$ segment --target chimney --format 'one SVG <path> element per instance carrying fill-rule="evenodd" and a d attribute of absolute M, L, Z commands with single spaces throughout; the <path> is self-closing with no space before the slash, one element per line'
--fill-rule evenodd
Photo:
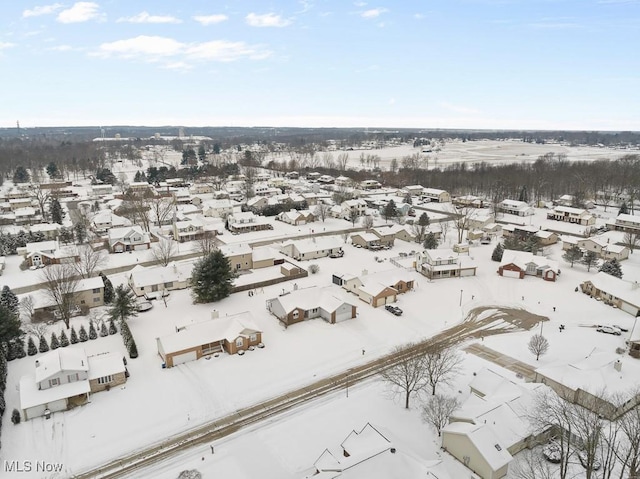
<path fill-rule="evenodd" d="M 391 447 L 390 450 L 391 453 L 394 454 L 396 453 L 396 449 L 395 447 Z"/>
<path fill-rule="evenodd" d="M 214 309 L 211 313 L 211 319 L 218 319 L 219 317 L 219 313 L 218 311 Z"/>
<path fill-rule="evenodd" d="M 614 369 L 619 372 L 621 372 L 622 364 L 619 358 L 614 364 Z"/>
<path fill-rule="evenodd" d="M 362 271 L 362 276 L 364 276 L 368 274 L 368 270 L 364 269 Z"/>
<path fill-rule="evenodd" d="M 40 364 L 39 360 L 36 360 L 35 362 L 35 366 L 38 367 L 40 366 Z"/>

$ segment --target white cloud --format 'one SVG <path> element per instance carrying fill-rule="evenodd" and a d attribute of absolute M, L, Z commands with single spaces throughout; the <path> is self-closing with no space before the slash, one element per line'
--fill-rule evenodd
<path fill-rule="evenodd" d="M 271 13 L 260 15 L 253 13 L 249 13 L 245 18 L 247 24 L 254 27 L 284 27 L 290 25 L 291 21 L 273 13 Z"/>
<path fill-rule="evenodd" d="M 32 9 L 28 9 L 24 10 L 22 14 L 23 18 L 51 14 L 63 7 L 63 5 L 58 3 L 42 6 L 37 6 Z"/>
<path fill-rule="evenodd" d="M 228 20 L 228 16 L 223 14 L 212 14 L 214 15 L 198 16 L 193 16 L 192 19 L 204 26 L 206 26 L 223 22 Z"/>
<path fill-rule="evenodd" d="M 388 12 L 388 9 L 384 8 L 374 8 L 376 9 L 371 9 L 361 12 L 361 17 L 368 19 L 372 18 L 376 18 L 382 14 Z"/>
<path fill-rule="evenodd" d="M 368 4 L 365 2 L 361 1 L 357 1 L 353 3 L 355 6 L 360 8 L 365 6 Z"/>
<path fill-rule="evenodd" d="M 129 17 L 123 17 L 118 19 L 117 22 L 140 23 L 165 24 L 171 23 L 175 24 L 183 22 L 179 19 L 169 15 L 150 15 L 148 12 L 144 11 L 136 15 Z"/>
<path fill-rule="evenodd" d="M 71 8 L 61 11 L 57 17 L 57 21 L 64 23 L 78 23 L 100 18 L 103 15 L 98 11 L 100 7 L 97 3 L 91 2 L 76 2 Z"/>
<path fill-rule="evenodd" d="M 47 50 L 52 51 L 59 51 L 61 52 L 74 50 L 74 47 L 73 47 L 69 45 L 60 45 L 48 48 L 47 49 Z"/>
<path fill-rule="evenodd" d="M 14 43 L 4 42 L 0 42 L 0 51 L 10 48 L 14 47 L 15 45 Z"/>
<path fill-rule="evenodd" d="M 257 59 L 264 59 L 272 53 L 260 46 L 250 45 L 243 42 L 230 42 L 222 40 L 198 43 L 183 43 L 171 38 L 156 36 L 138 36 L 138 37 L 101 44 L 98 51 L 93 53 L 94 56 L 115 57 L 130 59 L 137 59 L 150 62 L 163 62 L 165 68 L 179 68 L 174 65 L 185 64 L 189 61 L 197 61 L 201 62 L 212 61 L 228 62 L 238 60 L 242 58 Z"/>

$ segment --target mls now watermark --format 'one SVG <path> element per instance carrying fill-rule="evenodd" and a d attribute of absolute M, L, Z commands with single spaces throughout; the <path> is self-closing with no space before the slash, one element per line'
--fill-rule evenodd
<path fill-rule="evenodd" d="M 29 472 L 43 472 L 50 473 L 63 471 L 63 464 L 54 462 L 42 461 L 33 461 L 29 460 L 17 461 L 18 460 L 10 461 L 4 460 L 3 469 L 4 472 L 26 473 Z"/>

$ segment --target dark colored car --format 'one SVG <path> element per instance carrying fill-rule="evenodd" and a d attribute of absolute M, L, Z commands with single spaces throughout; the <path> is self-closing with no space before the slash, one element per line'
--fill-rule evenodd
<path fill-rule="evenodd" d="M 386 310 L 397 316 L 398 316 L 402 315 L 403 311 L 400 308 L 390 304 L 386 304 L 385 307 Z"/>

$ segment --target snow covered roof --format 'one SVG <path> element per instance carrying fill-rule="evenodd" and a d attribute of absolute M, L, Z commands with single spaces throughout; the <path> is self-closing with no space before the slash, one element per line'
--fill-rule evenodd
<path fill-rule="evenodd" d="M 486 461 L 492 470 L 496 471 L 506 465 L 512 460 L 512 456 L 508 451 L 506 445 L 500 444 L 499 440 L 495 433 L 489 425 L 483 424 L 478 425 L 465 422 L 453 422 L 443 428 L 443 433 L 451 433 L 466 436 Z"/>
<path fill-rule="evenodd" d="M 141 287 L 177 281 L 186 281 L 191 275 L 193 264 L 192 262 L 173 262 L 166 266 L 161 266 L 145 267 L 138 265 L 131 271 L 130 278 L 134 287 Z"/>
<path fill-rule="evenodd" d="M 233 244 L 222 245 L 218 248 L 226 258 L 230 257 L 249 254 L 252 254 L 252 249 L 249 245 L 245 243 L 246 244 Z"/>
<path fill-rule="evenodd" d="M 89 380 L 125 372 L 126 369 L 121 355 L 112 352 L 108 352 L 90 356 L 87 358 L 89 366 L 88 377 Z"/>
<path fill-rule="evenodd" d="M 36 252 L 54 252 L 59 248 L 59 244 L 57 240 L 52 240 L 50 241 L 44 241 L 32 243 L 26 243 L 25 247 L 26 249 L 26 253 L 29 254 Z"/>
<path fill-rule="evenodd" d="M 328 312 L 336 311 L 339 307 L 346 303 L 355 306 L 351 301 L 343 297 L 342 293 L 342 289 L 332 286 L 328 286 L 323 288 L 312 287 L 295 291 L 290 294 L 276 298 L 280 303 L 284 310 L 287 314 L 298 308 L 305 310 L 310 310 L 318 307 L 323 309 Z"/>
<path fill-rule="evenodd" d="M 609 294 L 621 299 L 626 302 L 635 306 L 640 307 L 640 290 L 638 282 L 631 282 L 615 277 L 604 272 L 599 272 L 586 281 L 588 281 L 592 283 L 594 287 Z"/>
<path fill-rule="evenodd" d="M 63 371 L 88 371 L 88 363 L 86 353 L 84 349 L 76 348 L 60 348 L 44 354 L 35 360 L 35 374 L 36 382 L 38 383 Z"/>
<path fill-rule="evenodd" d="M 361 238 L 366 242 L 375 242 L 380 240 L 379 236 L 375 235 L 374 233 L 366 232 L 360 232 L 352 235 L 351 238 L 352 238 L 357 236 Z"/>
<path fill-rule="evenodd" d="M 254 262 L 264 261 L 265 260 L 277 258 L 281 256 L 279 252 L 273 248 L 268 246 L 258 247 L 252 250 L 252 257 Z"/>
<path fill-rule="evenodd" d="M 190 349 L 205 344 L 223 340 L 233 341 L 240 336 L 247 336 L 254 333 L 261 332 L 256 325 L 250 312 L 243 312 L 230 316 L 226 316 L 182 327 L 180 331 L 158 338 L 158 342 L 160 343 L 165 354 Z"/>
<path fill-rule="evenodd" d="M 550 269 L 556 272 L 558 271 L 558 266 L 557 262 L 542 256 L 537 256 L 530 252 L 509 250 L 504 250 L 502 260 L 499 265 L 502 266 L 509 264 L 514 264 L 524 270 L 526 269 L 528 264 L 534 264 L 539 269 L 541 268 Z"/>
<path fill-rule="evenodd" d="M 90 385 L 88 380 L 76 381 L 45 389 L 39 390 L 36 382 L 32 376 L 23 376 L 20 381 L 20 407 L 24 410 L 36 406 L 52 403 L 61 399 L 65 399 L 90 392 Z"/>
<path fill-rule="evenodd" d="M 640 216 L 633 215 L 629 214 L 619 214 L 616 218 L 616 222 L 635 223 L 640 223 Z"/>
<path fill-rule="evenodd" d="M 316 237 L 311 239 L 295 240 L 289 241 L 281 245 L 284 247 L 291 244 L 301 253 L 309 253 L 317 251 L 337 249 L 342 247 L 344 241 L 339 238 L 329 236 L 331 237 Z"/>
<path fill-rule="evenodd" d="M 95 276 L 97 277 L 79 279 L 76 291 L 80 292 L 85 291 L 96 289 L 104 287 L 104 282 L 100 276 Z"/>

